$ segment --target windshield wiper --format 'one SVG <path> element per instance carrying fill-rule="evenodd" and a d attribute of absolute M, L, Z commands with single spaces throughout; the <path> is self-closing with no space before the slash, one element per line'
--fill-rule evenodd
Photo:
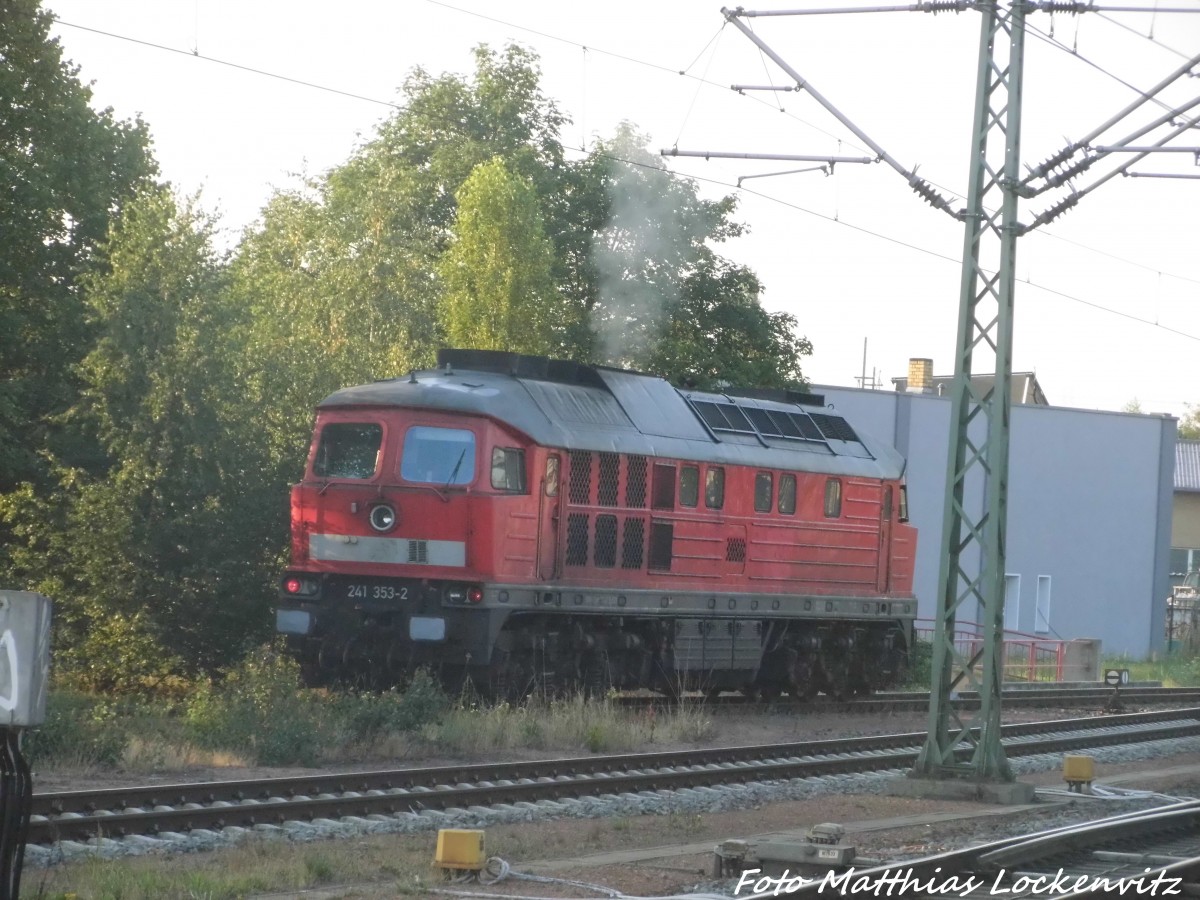
<path fill-rule="evenodd" d="M 467 451 L 467 447 L 464 447 L 453 469 L 447 482 L 443 487 L 443 489 L 447 488 L 455 483 L 456 478 Z"/>

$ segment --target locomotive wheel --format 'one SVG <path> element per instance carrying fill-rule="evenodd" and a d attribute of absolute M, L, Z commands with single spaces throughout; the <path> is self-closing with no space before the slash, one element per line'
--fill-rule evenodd
<path fill-rule="evenodd" d="M 809 677 L 798 685 L 793 687 L 791 691 L 793 697 L 802 702 L 809 702 L 815 699 L 819 692 L 819 688 L 816 682 Z"/>

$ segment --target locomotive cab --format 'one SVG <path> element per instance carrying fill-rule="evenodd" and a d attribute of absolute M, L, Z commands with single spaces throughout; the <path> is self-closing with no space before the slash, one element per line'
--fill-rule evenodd
<path fill-rule="evenodd" d="M 292 566 L 282 575 L 276 628 L 304 648 L 301 658 L 307 672 L 355 673 L 358 680 L 391 681 L 417 664 L 487 662 L 491 626 L 481 605 L 484 579 L 491 570 L 478 562 L 490 557 L 497 517 L 504 518 L 509 506 L 528 503 L 527 444 L 517 436 L 486 418 L 455 416 L 436 412 L 365 406 L 320 410 L 303 481 L 291 490 Z M 511 574 L 528 576 L 531 568 L 517 566 Z"/>

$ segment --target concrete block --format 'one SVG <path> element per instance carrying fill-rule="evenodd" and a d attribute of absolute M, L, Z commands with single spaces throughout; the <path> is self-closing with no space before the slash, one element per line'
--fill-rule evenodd
<path fill-rule="evenodd" d="M 946 779 L 918 778 L 905 776 L 891 780 L 886 787 L 887 792 L 896 796 L 905 796 L 924 799 L 963 800 L 1002 805 L 1022 805 L 1034 803 L 1035 798 L 1035 785 L 1021 782 L 987 782 L 950 778 Z"/>

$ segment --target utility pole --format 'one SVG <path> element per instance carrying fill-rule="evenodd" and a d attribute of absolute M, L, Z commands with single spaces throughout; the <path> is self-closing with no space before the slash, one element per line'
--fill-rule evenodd
<path fill-rule="evenodd" d="M 965 776 L 981 782 L 1007 782 L 1013 779 L 1000 739 L 1006 520 L 1011 395 L 1013 303 L 1017 226 L 1022 86 L 1025 30 L 1024 9 L 1020 1 L 1007 8 L 992 2 L 981 10 L 981 23 L 957 333 L 943 539 L 933 651 L 928 736 L 912 772 L 925 777 Z M 955 643 L 957 611 L 972 598 L 977 602 L 983 639 L 968 658 Z M 980 694 L 978 715 L 966 721 L 953 699 L 965 680 Z M 995 374 L 990 387 L 983 390 L 971 377 L 977 372 Z M 965 740 L 972 748 L 969 760 L 959 761 L 956 748 Z M 983 492 L 983 504 L 969 494 Z"/>
<path fill-rule="evenodd" d="M 916 780 L 965 781 L 976 787 L 1009 785 L 1014 779 L 1000 740 L 1006 526 L 1016 238 L 1057 218 L 1114 176 L 1191 177 L 1128 171 L 1135 162 L 1156 151 L 1194 152 L 1200 161 L 1200 149 L 1163 146 L 1200 122 L 1200 116 L 1183 117 L 1200 103 L 1200 97 L 1174 108 L 1117 141 L 1101 143 L 1096 139 L 1173 83 L 1200 67 L 1198 54 L 1087 136 L 1066 146 L 1022 177 L 1019 163 L 1026 14 L 1037 11 L 1072 14 L 1144 10 L 1058 0 L 929 0 L 905 6 L 757 11 L 722 9 L 723 16 L 794 80 L 794 90 L 806 92 L 898 174 L 923 201 L 963 222 L 964 236 L 951 423 L 934 644 L 928 738 L 910 775 Z M 842 12 L 962 12 L 971 8 L 981 15 L 967 205 L 957 210 L 930 184 L 888 154 L 765 43 L 742 19 L 763 16 L 819 15 Z M 964 654 L 955 641 L 958 612 L 973 601 L 983 628 L 982 640 Z M 1067 184 L 1071 193 L 1024 225 L 1018 219 L 1020 201 Z M 1121 152 L 1133 156 L 1082 190 L 1073 184 L 1099 162 Z M 662 154 L 815 161 L 814 157 L 671 150 Z M 977 689 L 981 707 L 974 714 L 956 701 L 959 690 Z M 1149 146 L 1135 141 L 1165 126 L 1168 134 Z M 733 85 L 735 91 L 780 90 L 777 86 Z M 1197 8 L 1156 8 L 1155 13 L 1196 13 Z M 994 375 L 990 385 L 973 375 Z M 863 162 L 854 157 L 826 161 Z"/>

